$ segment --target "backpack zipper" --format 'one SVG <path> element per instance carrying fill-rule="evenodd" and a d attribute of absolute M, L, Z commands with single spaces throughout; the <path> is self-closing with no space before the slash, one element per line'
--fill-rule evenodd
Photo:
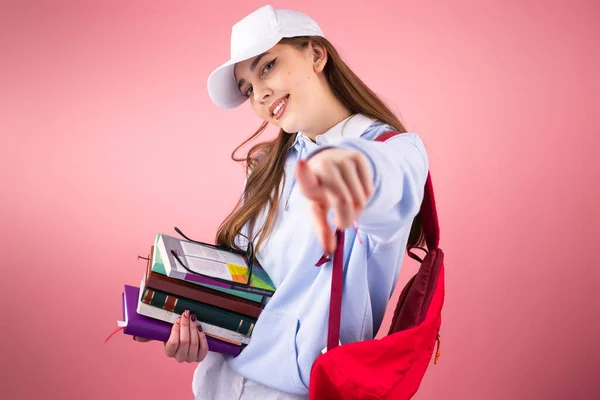
<path fill-rule="evenodd" d="M 441 343 L 440 336 L 439 331 L 438 331 L 436 339 L 437 344 L 436 353 L 434 361 L 434 364 L 437 364 L 438 359 L 440 355 L 440 341 Z"/>

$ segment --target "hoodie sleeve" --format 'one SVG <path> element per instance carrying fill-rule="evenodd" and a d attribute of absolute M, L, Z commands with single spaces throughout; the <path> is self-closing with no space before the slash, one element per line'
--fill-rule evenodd
<path fill-rule="evenodd" d="M 419 212 L 424 193 L 424 189 L 429 168 L 429 160 L 422 141 L 416 133 L 404 133 L 393 136 L 384 142 L 377 142 L 366 136 L 359 138 L 339 138 L 330 141 L 328 145 L 320 148 L 308 157 L 328 148 L 344 148 L 361 152 L 366 156 L 369 161 L 374 182 L 374 191 L 358 221 L 358 228 L 370 235 L 377 241 L 383 244 L 395 241 L 399 232 L 409 229 L 415 216 Z"/>

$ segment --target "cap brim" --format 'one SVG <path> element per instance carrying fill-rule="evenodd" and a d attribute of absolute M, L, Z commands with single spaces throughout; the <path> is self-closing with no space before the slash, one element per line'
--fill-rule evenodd
<path fill-rule="evenodd" d="M 214 104 L 221 108 L 230 109 L 237 107 L 243 103 L 248 98 L 239 91 L 234 75 L 234 66 L 238 61 L 230 60 L 212 72 L 208 79 L 207 86 L 209 95 Z"/>
<path fill-rule="evenodd" d="M 263 52 L 267 51 L 280 41 L 282 37 L 275 37 L 265 43 L 259 48 L 250 49 L 244 54 L 229 60 L 214 70 L 210 75 L 207 81 L 207 89 L 210 97 L 214 104 L 221 108 L 228 109 L 236 108 L 242 104 L 247 100 L 247 96 L 241 93 L 235 80 L 234 71 L 235 64 L 257 56 Z"/>

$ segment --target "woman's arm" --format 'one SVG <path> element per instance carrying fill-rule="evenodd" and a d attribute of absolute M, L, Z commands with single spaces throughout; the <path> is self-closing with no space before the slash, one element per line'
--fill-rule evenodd
<path fill-rule="evenodd" d="M 354 220 L 358 219 L 360 229 L 374 237 L 376 241 L 383 243 L 394 241 L 396 236 L 407 223 L 411 223 L 420 208 L 429 167 L 429 161 L 422 141 L 416 134 L 405 133 L 394 136 L 384 142 L 378 142 L 362 138 L 340 138 L 332 141 L 326 146 L 309 155 L 306 163 L 299 163 L 297 175 L 300 187 L 305 195 L 313 204 L 313 212 L 319 235 L 326 250 L 332 251 L 334 238 L 327 220 L 327 214 L 332 207 L 335 211 L 334 224 L 337 228 L 344 229 L 350 227 Z"/>

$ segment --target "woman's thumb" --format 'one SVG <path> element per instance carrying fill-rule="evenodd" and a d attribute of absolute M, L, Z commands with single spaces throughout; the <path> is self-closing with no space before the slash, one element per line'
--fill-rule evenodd
<path fill-rule="evenodd" d="M 145 338 L 137 336 L 133 336 L 133 340 L 137 342 L 148 342 L 153 340 L 151 339 Z"/>

